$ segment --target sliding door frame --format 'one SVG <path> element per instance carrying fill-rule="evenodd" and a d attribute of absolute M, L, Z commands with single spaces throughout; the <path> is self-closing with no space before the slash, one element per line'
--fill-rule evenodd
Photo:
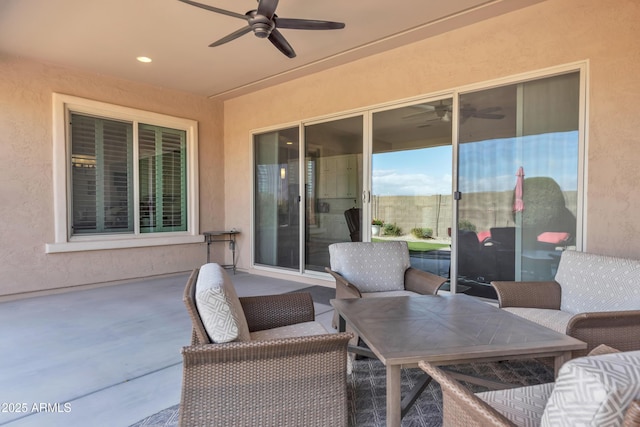
<path fill-rule="evenodd" d="M 458 176 L 459 154 L 459 95 L 482 90 L 575 72 L 579 73 L 580 84 L 578 137 L 579 141 L 578 153 L 577 222 L 576 251 L 587 250 L 586 210 L 588 200 L 586 199 L 588 166 L 586 156 L 588 149 L 588 120 L 589 100 L 588 96 L 589 68 L 589 61 L 585 60 L 462 86 L 446 90 L 434 92 L 328 115 L 252 130 L 250 136 L 252 163 L 252 183 L 255 183 L 254 169 L 255 163 L 255 153 L 253 149 L 254 135 L 270 131 L 298 126 L 300 150 L 299 174 L 301 178 L 305 177 L 306 169 L 305 159 L 306 153 L 305 126 L 324 123 L 359 116 L 363 119 L 363 135 L 362 160 L 363 170 L 361 199 L 362 203 L 362 224 L 371 224 L 372 144 L 372 118 L 374 113 L 447 98 L 452 98 L 452 216 L 451 233 L 452 245 L 450 274 L 451 280 L 451 290 L 454 294 L 457 282 L 457 236 L 459 187 Z M 301 275 L 306 277 L 326 279 L 331 278 L 327 273 L 305 270 L 305 232 L 306 222 L 305 179 L 300 179 L 299 187 L 300 205 L 300 267 L 299 272 L 255 264 L 253 235 L 255 236 L 254 223 L 255 209 L 254 200 L 256 188 L 252 188 L 251 201 L 251 268 L 285 274 Z M 362 227 L 363 241 L 371 241 L 371 227 Z"/>

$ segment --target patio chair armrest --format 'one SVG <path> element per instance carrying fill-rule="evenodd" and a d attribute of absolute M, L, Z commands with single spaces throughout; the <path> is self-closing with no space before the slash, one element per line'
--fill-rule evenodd
<path fill-rule="evenodd" d="M 476 396 L 468 389 L 445 372 L 425 361 L 419 361 L 419 367 L 440 384 L 443 396 L 443 425 L 460 426 L 482 426 L 515 427 L 515 424 L 510 421 L 488 404 Z"/>
<path fill-rule="evenodd" d="M 623 427 L 636 427 L 640 426 L 640 400 L 633 400 L 630 404 L 626 411 L 625 416 L 623 422 Z"/>
<path fill-rule="evenodd" d="M 362 295 L 360 291 L 354 284 L 350 282 L 339 273 L 334 271 L 327 267 L 325 267 L 325 271 L 332 275 L 334 277 L 336 284 L 336 299 L 361 298 Z"/>
<path fill-rule="evenodd" d="M 182 347 L 182 352 L 185 370 L 203 365 L 226 364 L 230 365 L 241 362 L 252 362 L 256 363 L 263 361 L 271 363 L 275 359 L 284 359 L 323 352 L 344 352 L 346 358 L 348 340 L 354 337 L 352 333 L 344 332 L 342 333 L 332 333 L 295 337 L 281 338 L 270 340 L 237 341 L 217 344 L 202 344 Z M 220 369 L 232 369 L 230 366 Z"/>
<path fill-rule="evenodd" d="M 567 326 L 566 334 L 588 343 L 587 349 L 578 352 L 574 352 L 574 357 L 585 355 L 600 344 L 605 344 L 618 350 L 623 351 L 627 351 L 640 350 L 640 310 L 627 310 L 623 311 L 597 312 L 579 313 L 572 317 Z"/>
<path fill-rule="evenodd" d="M 306 292 L 299 293 L 289 293 L 285 294 L 244 297 L 239 298 L 249 327 L 250 332 L 252 332 L 300 323 L 307 322 L 315 320 L 315 312 L 312 298 L 310 293 Z"/>
<path fill-rule="evenodd" d="M 447 279 L 425 271 L 420 270 L 415 268 L 409 267 L 405 272 L 404 284 L 406 290 L 425 295 L 435 295 L 440 287 L 445 283 Z"/>
<path fill-rule="evenodd" d="M 511 307 L 522 307 L 559 310 L 561 303 L 561 286 L 555 281 L 524 281 L 520 282 L 510 281 L 492 281 L 491 284 L 496 291 L 498 298 L 500 308 Z"/>
<path fill-rule="evenodd" d="M 342 333 L 279 339 L 266 341 L 237 342 L 191 346 L 182 348 L 183 364 L 183 377 L 179 425 L 303 425 L 308 426 L 347 425 L 347 398 L 346 394 L 347 360 L 347 343 L 353 334 Z"/>

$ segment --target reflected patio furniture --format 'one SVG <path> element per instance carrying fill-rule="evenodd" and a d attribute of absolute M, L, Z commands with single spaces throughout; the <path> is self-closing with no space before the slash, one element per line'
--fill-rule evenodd
<path fill-rule="evenodd" d="M 296 293 L 238 298 L 226 272 L 216 264 L 206 264 L 192 272 L 185 288 L 183 299 L 192 322 L 192 344 L 183 348 L 183 378 L 179 420 L 181 426 L 209 425 L 222 426 L 347 426 L 347 344 L 352 335 L 348 333 L 328 333 L 320 323 L 315 321 L 314 305 L 310 293 Z M 217 290 L 209 291 L 202 287 L 210 284 Z M 237 329 L 227 326 L 235 321 Z"/>
<path fill-rule="evenodd" d="M 336 299 L 385 297 L 389 296 L 410 295 L 435 295 L 447 279 L 415 268 L 411 268 L 408 244 L 404 241 L 388 241 L 386 242 L 358 242 L 334 243 L 329 246 L 330 260 L 331 267 L 324 270 L 334 277 L 336 284 Z M 337 327 L 337 314 L 334 314 L 333 326 Z"/>
<path fill-rule="evenodd" d="M 484 282 L 488 280 L 495 271 L 495 260 L 492 246 L 486 246 L 480 241 L 476 232 L 467 230 L 458 230 L 458 256 L 459 260 L 458 267 L 458 273 L 459 275 L 475 281 Z"/>
<path fill-rule="evenodd" d="M 350 233 L 350 237 L 352 242 L 361 242 L 361 209 L 355 207 L 345 211 L 344 214 L 348 229 Z"/>
<path fill-rule="evenodd" d="M 493 246 L 493 250 L 495 255 L 496 269 L 494 277 L 494 280 L 515 280 L 515 258 L 516 254 L 515 249 L 515 227 L 494 227 L 490 228 L 491 236 L 490 240 Z"/>

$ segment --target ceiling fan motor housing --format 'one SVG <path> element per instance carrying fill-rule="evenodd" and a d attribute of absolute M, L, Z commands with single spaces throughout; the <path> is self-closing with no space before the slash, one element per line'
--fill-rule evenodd
<path fill-rule="evenodd" d="M 256 37 L 261 38 L 268 38 L 275 26 L 274 21 L 270 19 L 265 16 L 257 14 L 257 10 L 254 10 L 247 13 L 249 17 L 248 22 L 250 26 Z"/>

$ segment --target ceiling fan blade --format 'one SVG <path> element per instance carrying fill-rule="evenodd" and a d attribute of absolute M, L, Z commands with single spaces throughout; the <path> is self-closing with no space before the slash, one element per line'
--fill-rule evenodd
<path fill-rule="evenodd" d="M 204 4 L 203 4 L 189 0 L 178 0 L 184 3 L 197 7 L 210 11 L 221 14 L 242 19 L 246 20 L 247 16 L 243 14 L 236 13 L 231 11 L 229 11 Z"/>
<path fill-rule="evenodd" d="M 477 113 L 472 115 L 472 117 L 473 117 L 485 119 L 501 119 L 505 117 L 505 115 L 503 114 L 499 114 L 481 113 Z"/>
<path fill-rule="evenodd" d="M 277 28 L 289 29 L 312 30 L 324 30 L 341 29 L 345 27 L 345 23 L 338 22 L 318 20 L 295 19 L 287 18 L 280 18 L 275 15 L 273 19 Z"/>
<path fill-rule="evenodd" d="M 418 118 L 422 119 L 426 115 L 435 115 L 437 114 L 435 110 L 430 111 L 426 110 L 425 111 L 413 113 L 402 117 L 402 119 L 409 119 Z"/>
<path fill-rule="evenodd" d="M 401 117 L 403 119 L 409 119 L 425 115 L 426 114 L 435 114 L 436 112 L 436 107 L 432 105 L 428 104 L 419 104 L 415 105 L 409 106 L 409 108 L 414 109 L 418 109 L 422 111 L 420 111 L 406 115 Z"/>
<path fill-rule="evenodd" d="M 479 114 L 494 113 L 494 112 L 502 110 L 502 107 L 498 106 L 494 106 L 496 107 L 490 107 L 481 109 L 476 112 Z"/>
<path fill-rule="evenodd" d="M 281 52 L 289 58 L 293 58 L 297 55 L 291 46 L 280 32 L 276 29 L 274 29 L 268 38 L 275 47 Z"/>
<path fill-rule="evenodd" d="M 209 47 L 215 47 L 224 44 L 237 38 L 251 31 L 252 30 L 250 26 L 246 26 L 210 44 Z"/>
<path fill-rule="evenodd" d="M 273 17 L 278 4 L 278 0 L 259 0 L 257 11 L 258 14 L 266 17 L 271 20 Z"/>

